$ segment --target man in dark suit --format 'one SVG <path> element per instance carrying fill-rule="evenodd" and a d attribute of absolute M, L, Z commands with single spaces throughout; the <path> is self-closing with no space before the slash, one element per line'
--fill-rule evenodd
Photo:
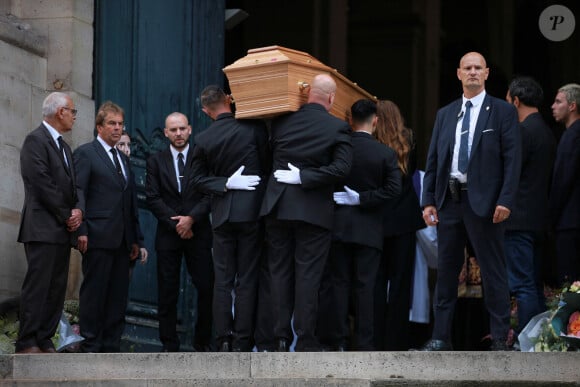
<path fill-rule="evenodd" d="M 189 273 L 197 291 L 197 317 L 193 347 L 197 352 L 212 351 L 212 304 L 214 277 L 211 252 L 212 234 L 209 216 L 209 198 L 192 187 L 192 169 L 193 153 L 189 145 L 191 130 L 187 117 L 181 113 L 175 112 L 166 117 L 164 133 L 171 143 L 167 149 L 149 157 L 147 161 L 146 194 L 148 207 L 158 220 L 155 243 L 157 256 L 159 333 L 164 352 L 179 352 L 180 343 L 177 333 L 177 304 L 179 295 L 181 263 L 184 258 Z"/>
<path fill-rule="evenodd" d="M 515 206 L 506 222 L 505 249 L 510 292 L 517 299 L 518 323 L 517 332 L 521 331 L 527 324 L 531 318 L 545 310 L 543 287 L 539 271 L 541 256 L 541 245 L 548 227 L 548 197 L 550 182 L 556 147 L 556 141 L 551 129 L 547 126 L 538 110 L 543 100 L 543 92 L 541 86 L 530 77 L 518 77 L 511 82 L 505 100 L 516 106 L 522 142 L 522 166 Z"/>
<path fill-rule="evenodd" d="M 259 182 L 270 173 L 271 159 L 268 144 L 268 133 L 264 123 L 256 120 L 236 120 L 232 114 L 230 98 L 217 85 L 205 87 L 201 94 L 201 103 L 204 111 L 214 122 L 210 127 L 195 137 L 193 168 L 194 187 L 210 195 L 213 232 L 213 255 L 215 279 L 213 307 L 213 314 L 218 350 L 223 351 L 252 351 L 260 256 L 263 242 L 263 228 L 259 218 L 259 211 L 265 189 L 265 183 Z M 232 315 L 232 293 L 235 289 L 234 315 Z"/>
<path fill-rule="evenodd" d="M 352 104 L 351 113 L 353 158 L 351 171 L 340 187 L 340 191 L 334 193 L 334 200 L 336 204 L 332 233 L 333 240 L 330 250 L 325 276 L 320 292 L 321 309 L 318 318 L 327 321 L 318 333 L 320 338 L 326 337 L 332 349 L 340 351 L 347 350 L 350 339 L 350 326 L 348 318 L 350 296 L 352 289 L 354 306 L 354 331 L 353 350 L 374 350 L 374 296 L 375 282 L 380 264 L 383 244 L 382 207 L 387 200 L 398 196 L 401 191 L 401 176 L 397 161 L 397 156 L 394 150 L 378 142 L 373 136 L 377 121 L 377 107 L 375 102 L 367 99 L 362 99 Z"/>
<path fill-rule="evenodd" d="M 580 84 L 566 84 L 559 89 L 551 108 L 556 121 L 564 124 L 566 128 L 558 144 L 553 172 L 550 194 L 550 213 L 552 226 L 555 231 L 558 279 L 562 283 L 580 280 L 580 105 Z"/>
<path fill-rule="evenodd" d="M 308 102 L 296 112 L 280 117 L 271 124 L 271 145 L 273 152 L 273 168 L 275 172 L 270 176 L 261 211 L 261 215 L 266 215 L 266 240 L 268 251 L 268 262 L 271 274 L 274 329 L 279 351 L 287 351 L 292 338 L 291 319 L 294 313 L 294 331 L 298 337 L 296 347 L 298 351 L 319 350 L 319 345 L 315 336 L 318 302 L 318 291 L 330 244 L 334 207 L 333 186 L 347 175 L 351 168 L 352 154 L 349 124 L 327 113 L 335 100 L 336 84 L 329 74 L 320 74 L 314 78 L 309 89 Z"/>
<path fill-rule="evenodd" d="M 41 125 L 26 137 L 20 153 L 21 171 L 25 194 L 18 241 L 24 244 L 28 267 L 22 287 L 20 300 L 19 333 L 15 348 L 15 353 L 33 353 L 56 352 L 51 339 L 55 334 L 62 313 L 68 276 L 71 243 L 75 232 L 81 224 L 84 208 L 82 193 L 77 191 L 75 180 L 71 149 L 62 138 L 62 134 L 71 131 L 76 118 L 77 111 L 71 98 L 63 93 L 56 92 L 48 95 L 43 102 L 42 109 L 44 119 Z"/>
<path fill-rule="evenodd" d="M 129 275 L 129 261 L 137 258 L 139 252 L 138 239 L 138 217 L 134 203 L 133 182 L 134 177 L 129 166 L 128 158 L 114 146 L 119 141 L 124 124 L 124 113 L 122 108 L 108 100 L 99 107 L 96 117 L 97 138 L 91 142 L 83 145 L 76 149 L 73 156 L 76 170 L 77 183 L 84 193 L 86 205 L 84 221 L 79 230 L 78 247 L 83 255 L 82 263 L 83 279 L 80 291 L 80 324 L 81 334 L 85 339 L 81 345 L 82 352 L 120 352 L 121 337 L 125 324 L 125 313 L 128 295 Z"/>
<path fill-rule="evenodd" d="M 427 159 L 422 200 L 424 221 L 429 225 L 438 225 L 438 267 L 434 306 L 434 326 L 431 339 L 421 348 L 428 351 L 451 350 L 451 333 L 454 310 L 457 299 L 458 276 L 465 258 L 464 251 L 468 239 L 471 243 L 480 266 L 484 290 L 484 301 L 489 314 L 493 350 L 507 350 L 506 339 L 509 331 L 510 299 L 503 243 L 505 222 L 514 206 L 521 163 L 521 144 L 515 108 L 504 101 L 485 94 L 485 83 L 490 72 L 485 60 L 480 53 L 470 52 L 461 58 L 456 74 L 463 87 L 463 97 L 440 109 L 437 114 Z"/>

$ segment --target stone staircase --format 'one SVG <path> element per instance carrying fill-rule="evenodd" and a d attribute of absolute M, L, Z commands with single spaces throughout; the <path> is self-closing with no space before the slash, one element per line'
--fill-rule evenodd
<path fill-rule="evenodd" d="M 413 352 L 373 352 L 269 353 L 183 353 L 62 354 L 46 355 L 0 355 L 0 386 L 160 386 L 247 386 L 260 387 L 283 386 L 332 386 L 336 387 L 351 386 L 507 386 L 511 387 L 528 386 L 580 386 L 580 352 L 556 353 L 484 352 L 443 352 L 435 353 Z"/>

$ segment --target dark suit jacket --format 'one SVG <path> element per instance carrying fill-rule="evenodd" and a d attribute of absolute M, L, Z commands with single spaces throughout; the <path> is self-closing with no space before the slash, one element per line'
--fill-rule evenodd
<path fill-rule="evenodd" d="M 195 137 L 195 147 L 193 151 L 193 170 L 192 175 L 194 188 L 213 196 L 211 200 L 212 224 L 215 229 L 226 222 L 244 222 L 257 220 L 269 173 L 271 169 L 271 156 L 268 143 L 268 133 L 265 125 L 262 121 L 248 120 L 236 120 L 232 113 L 222 113 L 206 130 Z M 227 190 L 225 186 L 228 178 L 242 165 L 246 166 L 243 175 L 258 175 L 263 179 L 254 191 L 236 190 Z"/>
<path fill-rule="evenodd" d="M 137 206 L 133 203 L 134 197 L 134 176 L 129 166 L 129 160 L 122 152 L 118 153 L 121 157 L 127 176 L 127 183 L 120 179 L 114 165 L 109 156 L 99 141 L 96 139 L 77 148 L 73 155 L 78 185 L 85 194 L 86 210 L 83 223 L 79 229 L 79 235 L 88 235 L 88 248 L 114 249 L 118 248 L 124 244 L 130 251 L 132 244 L 138 244 L 138 215 L 136 211 Z"/>
<path fill-rule="evenodd" d="M 64 142 L 64 148 L 70 168 L 65 163 L 55 142 L 47 128 L 42 124 L 26 137 L 20 154 L 21 170 L 24 186 L 25 195 L 18 238 L 19 242 L 71 243 L 71 235 L 67 230 L 66 221 L 70 218 L 72 208 L 78 208 L 85 212 L 83 194 L 75 186 L 75 181 L 73 159 L 70 147 Z"/>
<path fill-rule="evenodd" d="M 336 188 L 339 192 L 344 190 L 343 184 L 358 192 L 360 196 L 360 206 L 337 205 L 335 209 L 333 231 L 333 239 L 344 242 L 360 244 L 382 250 L 383 240 L 382 213 L 381 209 L 387 199 L 393 198 L 399 195 L 401 191 L 401 174 L 397 164 L 397 157 L 395 151 L 380 143 L 369 134 L 362 132 L 353 132 L 352 137 L 353 159 L 351 171 L 346 179 Z"/>
<path fill-rule="evenodd" d="M 550 183 L 556 148 L 556 140 L 551 130 L 544 121 L 540 113 L 533 113 L 519 124 L 522 142 L 522 166 L 516 198 L 516 203 L 506 223 L 506 230 L 535 231 L 546 230 L 549 224 L 548 213 L 548 196 L 550 188 Z"/>
<path fill-rule="evenodd" d="M 481 108 L 475 129 L 467 173 L 467 184 L 470 206 L 477 215 L 483 217 L 492 217 L 497 205 L 505 206 L 510 210 L 514 208 L 521 163 L 521 143 L 515 107 L 502 100 L 486 95 Z M 440 209 L 445 199 L 449 181 L 457 121 L 461 109 L 462 99 L 459 99 L 438 110 L 433 131 L 427 159 L 422 200 L 422 206 L 433 205 Z"/>
<path fill-rule="evenodd" d="M 177 249 L 183 241 L 177 233 L 175 227 L 178 222 L 170 218 L 174 216 L 190 216 L 195 220 L 192 229 L 195 236 L 203 227 L 205 236 L 211 226 L 209 220 L 210 205 L 208 196 L 194 189 L 192 185 L 192 172 L 193 150 L 190 146 L 185 163 L 185 173 L 183 179 L 183 185 L 181 193 L 179 192 L 173 158 L 169 147 L 161 152 L 152 155 L 148 158 L 146 167 L 147 173 L 145 190 L 147 203 L 149 208 L 158 220 L 156 236 L 156 249 Z"/>
<path fill-rule="evenodd" d="M 272 214 L 278 219 L 303 221 L 328 229 L 332 228 L 334 207 L 333 194 L 334 185 L 347 176 L 351 168 L 352 150 L 349 124 L 329 114 L 322 105 L 310 103 L 304 105 L 296 112 L 280 117 L 273 121 L 271 129 L 271 145 L 273 153 L 273 170 L 288 169 L 289 162 L 300 169 L 301 185 L 296 185 L 279 183 L 271 173 L 261 211 L 261 215 Z"/>
<path fill-rule="evenodd" d="M 564 132 L 560 140 L 557 150 L 552 179 L 552 185 L 550 193 L 550 213 L 552 217 L 552 225 L 557 230 L 572 229 L 576 229 L 580 228 L 580 119 L 578 119 L 568 128 Z"/>

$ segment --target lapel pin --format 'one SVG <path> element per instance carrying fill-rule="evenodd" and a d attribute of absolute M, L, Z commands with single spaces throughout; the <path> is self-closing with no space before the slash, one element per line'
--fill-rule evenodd
<path fill-rule="evenodd" d="M 490 107 L 488 106 L 486 106 L 486 111 L 489 111 Z"/>

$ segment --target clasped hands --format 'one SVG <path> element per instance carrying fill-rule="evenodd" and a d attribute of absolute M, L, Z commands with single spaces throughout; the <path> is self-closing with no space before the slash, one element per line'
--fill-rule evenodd
<path fill-rule="evenodd" d="M 183 216 L 179 215 L 171 217 L 171 220 L 176 220 L 177 222 L 175 229 L 179 236 L 183 239 L 191 239 L 193 236 L 192 226 L 195 220 L 190 216 Z"/>
<path fill-rule="evenodd" d="M 345 185 L 344 187 L 345 191 L 335 192 L 334 191 L 333 198 L 336 204 L 340 205 L 344 205 L 355 206 L 360 205 L 360 197 L 359 193 Z"/>

